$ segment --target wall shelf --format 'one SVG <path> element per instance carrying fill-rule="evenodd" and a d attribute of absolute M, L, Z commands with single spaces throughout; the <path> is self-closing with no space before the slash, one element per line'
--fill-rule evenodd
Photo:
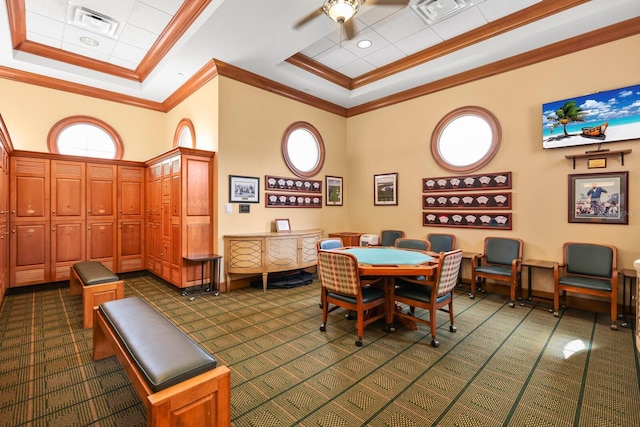
<path fill-rule="evenodd" d="M 576 159 L 582 159 L 584 158 L 589 159 L 603 157 L 620 156 L 621 161 L 621 165 L 624 165 L 624 158 L 625 154 L 628 154 L 632 152 L 631 148 L 625 150 L 609 151 L 589 152 L 582 154 L 565 155 L 565 159 L 572 159 L 573 163 L 573 170 L 576 166 Z"/>

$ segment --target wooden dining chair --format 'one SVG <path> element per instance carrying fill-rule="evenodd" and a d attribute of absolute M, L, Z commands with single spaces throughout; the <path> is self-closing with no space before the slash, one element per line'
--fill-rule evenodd
<path fill-rule="evenodd" d="M 399 230 L 382 230 L 380 234 L 379 246 L 393 246 L 397 238 L 403 238 L 405 235 L 403 231 Z"/>
<path fill-rule="evenodd" d="M 456 236 L 452 234 L 442 233 L 428 233 L 426 236 L 426 240 L 430 241 L 431 248 L 430 250 L 437 253 L 442 252 L 447 252 L 455 250 L 456 240 Z"/>
<path fill-rule="evenodd" d="M 453 290 L 457 284 L 463 252 L 459 249 L 452 251 L 439 253 L 435 282 L 407 278 L 397 279 L 395 289 L 390 290 L 393 303 L 402 303 L 409 306 L 409 312 L 396 311 L 394 315 L 429 325 L 432 338 L 431 345 L 436 348 L 440 344 L 436 337 L 437 326 L 436 321 L 436 314 L 437 310 L 448 312 L 450 322 L 449 331 L 454 333 L 458 330 L 454 325 L 453 298 Z M 415 308 L 429 310 L 429 321 L 415 316 Z"/>
<path fill-rule="evenodd" d="M 321 284 L 322 300 L 322 323 L 319 331 L 326 331 L 330 303 L 344 308 L 349 311 L 355 311 L 357 316 L 356 325 L 358 338 L 355 342 L 356 346 L 361 346 L 365 327 L 372 322 L 387 316 L 388 312 L 384 288 L 373 286 L 374 283 L 382 282 L 382 278 L 377 278 L 370 287 L 361 285 L 357 259 L 354 255 L 343 252 L 322 251 L 318 252 L 318 268 Z M 373 313 L 372 309 L 379 308 L 379 312 Z"/>

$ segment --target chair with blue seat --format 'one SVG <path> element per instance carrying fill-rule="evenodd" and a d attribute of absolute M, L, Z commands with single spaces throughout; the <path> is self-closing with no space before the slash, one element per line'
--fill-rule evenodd
<path fill-rule="evenodd" d="M 614 245 L 569 242 L 563 245 L 563 263 L 554 267 L 554 316 L 558 317 L 560 303 L 562 299 L 562 307 L 566 309 L 566 298 L 567 292 L 577 293 L 606 298 L 610 301 L 611 330 L 617 330 L 617 297 L 618 281 L 617 260 L 617 249 Z"/>
<path fill-rule="evenodd" d="M 394 303 L 403 303 L 410 307 L 409 313 L 395 311 L 395 315 L 429 325 L 432 338 L 431 344 L 434 348 L 439 346 L 439 342 L 436 337 L 437 326 L 436 321 L 436 314 L 437 310 L 448 312 L 450 323 L 449 329 L 453 334 L 457 330 L 454 324 L 453 299 L 453 290 L 457 284 L 463 252 L 460 249 L 439 254 L 436 276 L 434 281 L 417 280 L 410 278 L 396 279 L 396 286 L 391 292 L 391 297 Z M 415 316 L 415 308 L 421 308 L 429 311 L 429 321 Z"/>
<path fill-rule="evenodd" d="M 394 242 L 394 246 L 398 248 L 407 249 L 426 251 L 431 251 L 431 245 L 429 241 L 422 239 L 403 238 L 399 238 Z"/>
<path fill-rule="evenodd" d="M 397 230 L 382 230 L 380 234 L 379 246 L 388 246 L 386 247 L 394 246 L 396 239 L 400 238 L 404 238 L 405 235 L 403 231 Z"/>
<path fill-rule="evenodd" d="M 510 288 L 510 297 L 509 306 L 514 308 L 516 298 L 521 299 L 522 290 L 521 285 L 521 272 L 523 248 L 523 240 L 515 238 L 486 237 L 484 241 L 484 254 L 476 255 L 471 259 L 471 290 L 469 295 L 473 300 L 478 285 L 485 285 L 488 278 L 497 282 L 506 282 Z M 484 286 L 480 287 L 484 290 Z"/>
<path fill-rule="evenodd" d="M 316 241 L 316 246 L 318 250 L 327 250 L 340 248 L 344 247 L 342 239 L 338 237 L 333 237 L 329 238 L 320 239 Z"/>
<path fill-rule="evenodd" d="M 349 311 L 354 311 L 357 315 L 356 325 L 358 338 L 355 342 L 356 346 L 361 346 L 365 326 L 383 317 L 387 316 L 385 292 L 381 287 L 363 285 L 360 280 L 357 257 L 349 253 L 340 251 L 326 251 L 320 250 L 318 254 L 318 270 L 321 283 L 322 319 L 320 331 L 326 331 L 330 303 L 344 308 Z M 380 277 L 370 284 L 381 282 L 382 278 Z M 372 311 L 380 306 L 379 312 Z M 391 319 L 386 319 L 388 325 Z"/>
<path fill-rule="evenodd" d="M 440 252 L 447 252 L 455 250 L 456 236 L 452 234 L 440 233 L 430 233 L 425 237 L 430 243 L 431 247 L 431 251 L 439 253 Z"/>

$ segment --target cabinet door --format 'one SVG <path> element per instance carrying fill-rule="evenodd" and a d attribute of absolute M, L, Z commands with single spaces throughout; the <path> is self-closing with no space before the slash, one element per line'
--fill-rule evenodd
<path fill-rule="evenodd" d="M 104 221 L 95 220 L 91 221 L 87 221 L 87 252 L 86 257 L 87 261 L 100 261 L 112 271 L 115 271 L 114 262 L 116 251 L 116 231 L 115 220 L 106 220 Z"/>
<path fill-rule="evenodd" d="M 115 218 L 117 197 L 116 196 L 116 175 L 117 169 L 115 165 L 87 164 L 87 219 L 94 219 Z"/>
<path fill-rule="evenodd" d="M 70 276 L 70 267 L 75 263 L 80 262 L 85 260 L 85 220 L 66 220 L 64 221 L 53 221 L 51 227 L 51 281 L 57 281 L 68 280 Z"/>
<path fill-rule="evenodd" d="M 137 167 L 128 167 L 120 166 L 118 169 L 118 211 L 119 219 L 126 217 L 141 217 L 145 214 L 143 212 L 144 192 L 144 180 L 143 182 L 144 169 Z"/>
<path fill-rule="evenodd" d="M 290 236 L 292 237 L 274 238 L 267 239 L 267 255 L 266 259 L 267 265 L 267 271 L 277 271 L 293 269 L 297 268 L 299 266 L 298 257 L 298 236 Z"/>
<path fill-rule="evenodd" d="M 141 219 L 132 219 L 130 220 L 119 220 L 118 231 L 118 272 L 136 271 L 145 269 L 144 262 L 143 240 L 144 232 L 144 221 Z"/>
<path fill-rule="evenodd" d="M 11 221 L 42 221 L 50 219 L 49 213 L 50 175 L 50 160 L 29 158 L 11 157 L 11 168 L 12 172 L 10 197 L 11 215 Z"/>
<path fill-rule="evenodd" d="M 300 267 L 304 267 L 317 264 L 317 252 L 316 243 L 320 236 L 318 233 L 313 235 L 306 235 L 300 236 Z"/>
<path fill-rule="evenodd" d="M 85 218 L 85 163 L 78 162 L 56 161 L 51 161 L 51 220 L 81 220 Z"/>
<path fill-rule="evenodd" d="M 42 283 L 50 281 L 50 233 L 48 220 L 30 223 L 22 222 L 14 222 L 11 226 L 11 277 L 10 286 L 14 287 Z"/>

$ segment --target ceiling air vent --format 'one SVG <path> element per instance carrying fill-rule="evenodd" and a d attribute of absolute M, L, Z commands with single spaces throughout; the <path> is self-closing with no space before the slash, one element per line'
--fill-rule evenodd
<path fill-rule="evenodd" d="M 116 39 L 120 28 L 122 27 L 120 23 L 111 17 L 105 15 L 78 5 L 70 5 L 68 12 L 67 19 L 68 23 L 96 34 L 105 36 Z"/>
<path fill-rule="evenodd" d="M 411 5 L 411 7 L 418 16 L 428 24 L 431 25 L 455 14 L 461 11 L 472 4 L 469 0 L 420 0 L 415 4 Z"/>

